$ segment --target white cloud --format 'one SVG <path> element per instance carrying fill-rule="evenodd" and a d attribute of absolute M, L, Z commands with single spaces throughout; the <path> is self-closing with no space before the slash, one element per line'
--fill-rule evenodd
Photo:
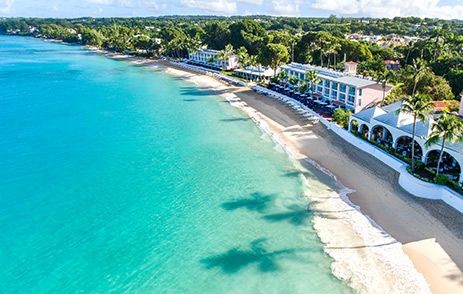
<path fill-rule="evenodd" d="M 296 16 L 300 15 L 300 8 L 301 0 L 272 0 L 272 14 L 278 15 L 289 16 Z"/>
<path fill-rule="evenodd" d="M 119 0 L 120 7 L 121 6 L 131 8 L 138 8 L 152 10 L 159 10 L 165 7 L 165 4 L 160 4 L 156 1 L 150 0 Z"/>
<path fill-rule="evenodd" d="M 191 8 L 196 8 L 201 10 L 213 12 L 218 13 L 229 14 L 237 13 L 238 3 L 240 3 L 257 5 L 261 5 L 263 2 L 263 0 L 182 0 L 181 3 L 185 6 Z"/>
<path fill-rule="evenodd" d="M 86 2 L 94 4 L 107 5 L 109 5 L 113 3 L 113 0 L 86 0 Z"/>
<path fill-rule="evenodd" d="M 156 1 L 152 0 L 86 0 L 86 2 L 94 4 L 96 4 L 108 6 L 128 8 L 137 9 L 144 9 L 157 11 L 162 9 L 165 8 L 165 4 L 160 4 Z"/>
<path fill-rule="evenodd" d="M 15 0 L 0 0 L 0 13 L 8 13 L 12 11 L 12 7 Z"/>
<path fill-rule="evenodd" d="M 237 2 L 251 4 L 257 5 L 261 5 L 263 2 L 263 0 L 237 0 Z"/>
<path fill-rule="evenodd" d="M 315 0 L 312 4 L 312 8 L 327 10 L 340 15 L 370 16 L 375 17 L 415 16 L 424 17 L 450 19 L 461 19 L 463 15 L 463 4 L 446 5 L 441 4 L 442 0 Z"/>
<path fill-rule="evenodd" d="M 181 2 L 184 6 L 218 13 L 229 14 L 234 14 L 237 10 L 237 5 L 236 1 L 228 0 L 182 0 Z"/>

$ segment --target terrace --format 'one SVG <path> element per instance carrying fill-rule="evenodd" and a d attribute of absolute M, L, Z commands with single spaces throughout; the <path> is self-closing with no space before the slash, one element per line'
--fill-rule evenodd
<path fill-rule="evenodd" d="M 279 83 L 273 82 L 267 87 L 270 89 L 299 101 L 299 102 L 317 113 L 326 119 L 331 120 L 333 114 L 336 109 L 341 108 L 349 108 L 345 103 L 323 97 L 320 93 L 312 93 L 309 86 L 305 88 L 301 86 L 294 85 L 288 82 L 283 82 Z"/>

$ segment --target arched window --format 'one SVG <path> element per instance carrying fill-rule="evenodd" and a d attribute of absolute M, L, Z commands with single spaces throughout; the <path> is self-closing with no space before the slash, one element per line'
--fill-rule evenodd
<path fill-rule="evenodd" d="M 371 138 L 376 142 L 387 147 L 392 147 L 393 145 L 393 137 L 390 131 L 385 127 L 381 125 L 377 125 L 372 128 L 372 133 Z"/>
<path fill-rule="evenodd" d="M 359 124 L 357 120 L 353 119 L 352 119 L 350 123 L 351 124 L 351 128 L 350 128 L 352 132 L 358 132 L 359 130 Z"/>
<path fill-rule="evenodd" d="M 360 124 L 359 132 L 363 137 L 368 138 L 369 128 L 366 124 L 362 124 L 361 126 Z"/>
<path fill-rule="evenodd" d="M 460 165 L 456 159 L 451 155 L 443 150 L 442 160 L 440 165 L 439 172 L 441 174 L 447 175 L 451 179 L 456 181 L 460 179 L 459 178 L 461 173 L 461 169 Z M 437 172 L 437 166 L 440 153 L 440 150 L 432 150 L 427 153 L 426 158 L 426 166 L 427 166 Z"/>
<path fill-rule="evenodd" d="M 396 146 L 396 151 L 404 157 L 410 159 L 411 159 L 412 145 L 412 138 L 408 136 L 402 136 L 397 139 Z M 423 151 L 420 145 L 415 141 L 415 159 L 421 160 L 419 159 L 421 159 L 423 155 Z"/>

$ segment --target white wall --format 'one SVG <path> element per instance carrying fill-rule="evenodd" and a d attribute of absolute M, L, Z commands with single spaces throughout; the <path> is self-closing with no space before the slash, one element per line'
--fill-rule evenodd
<path fill-rule="evenodd" d="M 416 178 L 407 171 L 407 165 L 381 149 L 357 137 L 351 133 L 330 122 L 325 120 L 324 124 L 330 129 L 342 138 L 356 147 L 374 156 L 390 167 L 399 172 L 399 183 L 406 191 L 415 196 L 422 198 L 438 200 L 442 200 L 451 206 L 463 213 L 463 196 L 445 186 L 429 183 Z"/>
<path fill-rule="evenodd" d="M 392 135 L 394 142 L 394 147 L 397 142 L 398 138 L 405 136 L 411 138 L 411 134 L 410 134 L 399 129 L 395 128 L 373 119 L 371 123 L 366 122 L 355 117 L 351 117 L 349 124 L 350 125 L 354 119 L 359 123 L 359 128 L 361 125 L 365 125 L 369 128 L 370 135 L 373 128 L 379 125 L 384 127 L 389 130 Z M 438 144 L 434 144 L 430 146 L 426 146 L 426 140 L 416 135 L 415 140 L 421 148 L 423 154 L 422 158 L 415 157 L 425 163 L 429 152 L 435 150 L 440 151 L 441 146 Z M 447 143 L 444 149 L 444 151 L 452 156 L 457 161 L 460 166 L 461 173 L 459 181 L 463 182 L 463 152 L 458 152 L 452 149 L 452 144 Z"/>

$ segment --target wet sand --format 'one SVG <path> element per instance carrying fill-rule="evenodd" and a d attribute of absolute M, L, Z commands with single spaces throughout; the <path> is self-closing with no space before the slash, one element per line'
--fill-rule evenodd
<path fill-rule="evenodd" d="M 322 125 L 310 126 L 303 127 L 304 122 L 293 112 L 287 107 L 270 98 L 250 92 L 243 92 L 237 95 L 251 107 L 258 110 L 265 116 L 272 119 L 284 129 L 289 130 L 285 132 L 296 144 L 300 152 L 334 174 L 340 182 L 354 191 L 348 195 L 349 200 L 359 207 L 362 212 L 369 217 L 395 239 L 407 246 L 409 255 L 414 263 L 424 264 L 426 268 L 447 266 L 453 269 L 451 273 L 444 269 L 440 271 L 447 274 L 437 282 L 444 286 L 440 289 L 445 289 L 445 284 L 459 285 L 459 290 L 463 292 L 463 275 L 461 271 L 463 267 L 463 215 L 443 202 L 416 198 L 405 191 L 398 185 L 398 173 L 378 160 L 348 143 Z M 441 256 L 441 261 L 446 260 L 444 265 L 435 264 L 432 259 L 422 259 L 423 255 L 410 254 L 415 251 L 432 256 Z M 426 246 L 417 241 L 433 238 L 438 242 L 433 246 Z M 436 285 L 436 280 L 420 267 L 422 274 Z M 444 293 L 445 291 L 435 291 L 440 287 L 434 286 L 433 293 Z M 451 259 L 442 255 L 444 251 Z M 460 268 L 452 267 L 453 262 Z"/>

